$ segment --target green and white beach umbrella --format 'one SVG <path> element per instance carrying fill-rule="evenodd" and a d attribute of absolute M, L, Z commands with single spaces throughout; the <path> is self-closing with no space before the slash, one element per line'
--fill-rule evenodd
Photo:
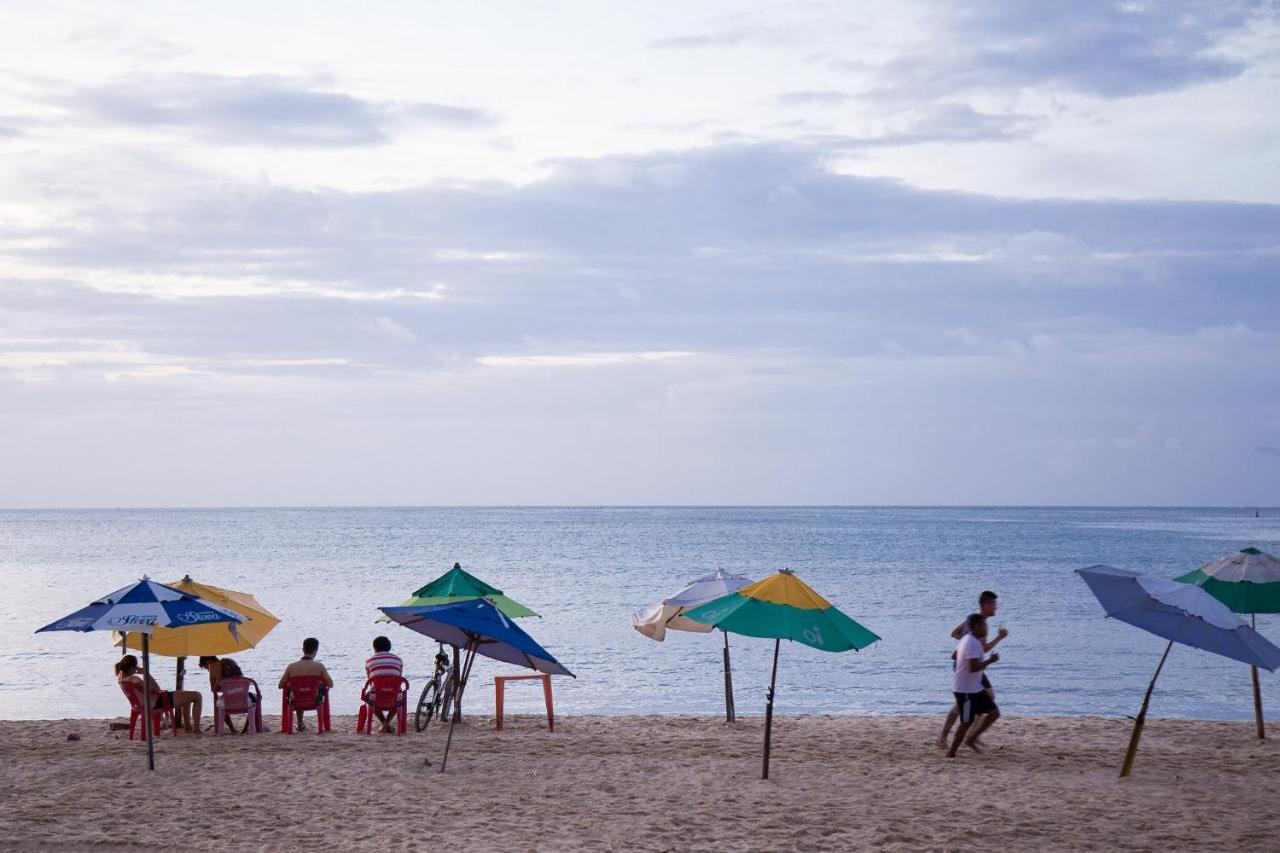
<path fill-rule="evenodd" d="M 1208 563 L 1176 580 L 1198 585 L 1234 612 L 1251 615 L 1251 625 L 1256 625 L 1256 613 L 1280 613 L 1280 559 L 1251 546 L 1238 552 Z M 1256 666 L 1250 670 L 1254 694 L 1257 737 L 1265 738 L 1260 685 Z"/>

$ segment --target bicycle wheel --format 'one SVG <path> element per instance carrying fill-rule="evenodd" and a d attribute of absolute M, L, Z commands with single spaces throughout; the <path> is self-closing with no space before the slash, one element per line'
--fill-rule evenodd
<path fill-rule="evenodd" d="M 438 680 L 431 680 L 422 691 L 415 714 L 415 730 L 420 733 L 426 729 L 436 710 L 439 684 Z"/>
<path fill-rule="evenodd" d="M 449 722 L 453 713 L 455 701 L 455 685 L 453 680 L 446 675 L 441 691 L 441 696 L 440 700 L 436 705 L 436 717 L 443 723 Z"/>

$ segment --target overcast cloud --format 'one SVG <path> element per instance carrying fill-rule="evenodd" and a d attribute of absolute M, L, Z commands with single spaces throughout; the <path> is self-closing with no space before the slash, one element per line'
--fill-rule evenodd
<path fill-rule="evenodd" d="M 0 35 L 11 59 L 0 80 L 0 398 L 0 506 L 521 503 L 1275 503 L 1280 463 L 1280 204 L 1274 4 L 988 4 L 961 13 L 956 4 L 710 8 L 659 5 L 641 20 L 575 3 L 526 21 L 524 7 L 369 13 L 334 4 L 305 38 L 280 39 L 281 12 L 229 7 L 226 16 L 260 24 L 228 53 L 221 19 L 126 18 L 75 4 L 25 12 L 41 50 Z M 552 24 L 579 20 L 578 38 Z"/>

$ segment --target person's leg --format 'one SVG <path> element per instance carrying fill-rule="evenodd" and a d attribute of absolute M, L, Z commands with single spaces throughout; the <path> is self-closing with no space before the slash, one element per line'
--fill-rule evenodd
<path fill-rule="evenodd" d="M 955 738 L 947 753 L 947 758 L 954 758 L 974 719 L 971 696 L 965 694 L 955 693 L 955 709 L 960 724 L 957 729 Z"/>
<path fill-rule="evenodd" d="M 959 716 L 957 705 L 953 703 L 947 714 L 944 726 L 937 740 L 937 745 L 939 749 L 947 749 L 948 738 Z"/>
<path fill-rule="evenodd" d="M 1000 718 L 1000 712 L 997 707 L 992 710 L 983 716 L 982 720 L 975 726 L 967 741 L 967 745 L 976 750 L 981 752 L 981 745 L 979 738 Z"/>

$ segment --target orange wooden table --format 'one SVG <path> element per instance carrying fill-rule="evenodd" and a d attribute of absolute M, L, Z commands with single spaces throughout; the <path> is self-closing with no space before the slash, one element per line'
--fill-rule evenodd
<path fill-rule="evenodd" d="M 542 680 L 549 731 L 554 732 L 554 717 L 551 678 L 550 674 L 540 673 L 536 674 L 504 675 L 495 676 L 495 705 L 496 729 L 500 731 L 503 727 L 503 717 L 504 697 L 506 682 L 522 680 Z"/>

